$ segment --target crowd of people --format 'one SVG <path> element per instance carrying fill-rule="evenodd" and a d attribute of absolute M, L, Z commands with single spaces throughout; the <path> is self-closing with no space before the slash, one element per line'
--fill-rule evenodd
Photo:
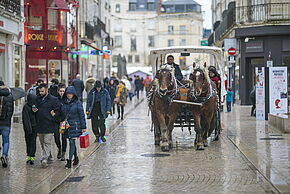
<path fill-rule="evenodd" d="M 54 139 L 57 149 L 57 160 L 66 161 L 65 167 L 70 169 L 72 165 L 78 165 L 79 161 L 76 140 L 87 130 L 86 118 L 91 120 L 92 128 L 96 142 L 106 142 L 106 128 L 105 121 L 108 116 L 113 116 L 117 110 L 117 119 L 124 119 L 124 109 L 128 98 L 131 102 L 135 95 L 139 99 L 141 91 L 148 88 L 151 82 L 149 75 L 144 79 L 139 76 L 135 76 L 134 80 L 125 76 L 120 80 L 113 73 L 111 78 L 105 78 L 103 81 L 97 80 L 91 76 L 84 82 L 78 74 L 68 87 L 56 79 L 52 79 L 49 86 L 42 80 L 37 80 L 35 84 L 27 90 L 26 102 L 22 111 L 22 118 L 25 137 L 27 158 L 26 163 L 34 166 L 35 161 L 37 138 L 39 139 L 42 157 L 41 160 L 41 165 L 45 167 L 52 163 L 54 159 L 52 152 L 52 140 Z M 11 129 L 11 125 L 14 108 L 13 96 L 9 88 L 5 85 L 3 81 L 0 81 L 0 133 L 2 136 L 2 152 L 1 161 L 4 168 L 8 166 L 9 138 Z M 85 110 L 83 106 L 84 94 L 84 90 L 87 93 Z M 67 147 L 69 147 L 67 155 Z"/>

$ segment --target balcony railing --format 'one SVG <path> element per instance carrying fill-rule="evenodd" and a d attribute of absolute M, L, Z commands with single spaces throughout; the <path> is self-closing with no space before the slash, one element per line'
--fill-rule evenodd
<path fill-rule="evenodd" d="M 273 22 L 290 21 L 290 3 L 268 3 L 266 4 L 261 4 L 249 6 L 245 6 L 237 7 L 236 10 L 236 21 L 238 24 L 251 23 L 264 23 Z"/>
<path fill-rule="evenodd" d="M 20 0 L 0 0 L 0 7 L 3 7 L 5 11 L 9 12 L 10 13 L 14 14 L 18 16 L 21 16 L 21 12 L 20 8 L 21 6 L 20 2 L 21 4 Z"/>

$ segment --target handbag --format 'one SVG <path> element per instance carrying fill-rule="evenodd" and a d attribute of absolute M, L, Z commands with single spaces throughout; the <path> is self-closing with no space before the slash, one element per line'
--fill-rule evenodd
<path fill-rule="evenodd" d="M 118 104 L 120 101 L 120 97 L 116 97 L 114 100 L 114 104 Z"/>
<path fill-rule="evenodd" d="M 60 122 L 59 130 L 60 134 L 66 133 L 64 132 L 68 129 L 69 129 L 70 126 L 67 120 L 70 114 L 70 111 L 72 106 L 70 106 L 68 113 L 65 118 L 64 121 Z"/>
<path fill-rule="evenodd" d="M 89 147 L 90 144 L 89 139 L 89 134 L 90 133 L 87 132 L 83 133 L 80 137 L 80 148 L 85 148 Z"/>

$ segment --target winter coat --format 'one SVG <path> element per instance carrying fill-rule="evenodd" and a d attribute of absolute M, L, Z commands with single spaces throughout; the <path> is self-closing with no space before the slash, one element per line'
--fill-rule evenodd
<path fill-rule="evenodd" d="M 182 81 L 183 77 L 180 67 L 180 66 L 174 63 L 173 66 L 175 70 L 174 73 L 175 71 L 175 76 L 177 80 Z"/>
<path fill-rule="evenodd" d="M 234 93 L 230 91 L 227 91 L 226 100 L 226 102 L 233 102 L 233 95 Z"/>
<path fill-rule="evenodd" d="M 147 77 L 143 80 L 143 84 L 147 89 L 149 87 L 152 81 L 152 80 L 149 76 Z"/>
<path fill-rule="evenodd" d="M 76 138 L 80 136 L 81 136 L 83 128 L 84 129 L 86 129 L 86 123 L 84 111 L 83 106 L 81 101 L 79 101 L 77 96 L 76 95 L 76 91 L 74 87 L 73 86 L 69 86 L 66 90 L 64 99 L 64 103 L 61 108 L 61 112 L 62 111 L 64 116 L 64 120 L 66 119 L 70 126 L 65 132 L 64 134 L 66 138 Z M 66 97 L 67 92 L 68 93 L 74 94 L 73 100 L 69 101 Z"/>
<path fill-rule="evenodd" d="M 51 115 L 51 111 L 54 110 L 54 112 L 58 112 L 60 107 L 60 105 L 56 97 L 55 97 L 50 94 L 49 94 L 45 97 L 37 96 L 36 102 L 35 105 L 38 110 L 36 113 L 37 127 L 37 133 L 46 134 L 50 133 L 54 133 L 54 131 L 58 129 L 58 127 L 55 116 L 53 116 Z"/>
<path fill-rule="evenodd" d="M 88 78 L 86 81 L 85 89 L 88 94 L 90 91 L 94 86 L 94 84 L 96 80 L 93 78 Z"/>
<path fill-rule="evenodd" d="M 254 88 L 250 93 L 250 99 L 253 105 L 257 104 L 256 103 L 256 88 Z"/>
<path fill-rule="evenodd" d="M 116 97 L 119 97 L 120 99 L 119 104 L 124 105 L 127 103 L 127 89 L 123 84 L 119 84 L 117 88 Z"/>
<path fill-rule="evenodd" d="M 139 79 L 135 79 L 134 83 L 135 85 L 135 90 L 137 91 L 142 89 L 142 81 Z"/>
<path fill-rule="evenodd" d="M 74 79 L 72 82 L 72 86 L 74 86 L 74 88 L 75 88 L 78 99 L 81 100 L 82 98 L 83 93 L 85 86 L 84 87 L 84 82 L 82 80 L 78 79 Z"/>
<path fill-rule="evenodd" d="M 111 100 L 111 102 L 115 99 L 116 95 L 116 86 L 115 85 L 111 85 L 109 84 L 107 89 L 109 93 Z"/>
<path fill-rule="evenodd" d="M 92 115 L 92 111 L 95 105 L 95 103 L 98 97 L 100 99 L 101 111 L 102 114 L 104 118 L 107 118 L 107 112 L 110 112 L 111 108 L 111 99 L 109 93 L 105 88 L 101 88 L 101 91 L 99 92 L 95 89 L 97 88 L 93 88 L 89 93 L 88 95 L 86 108 L 86 112 L 88 112 L 89 113 L 87 117 L 89 119 L 91 119 Z"/>
<path fill-rule="evenodd" d="M 32 107 L 35 103 L 37 96 L 32 94 L 29 94 L 27 97 L 27 103 L 24 105 L 22 113 L 22 119 L 24 131 L 29 134 L 32 134 L 34 129 L 37 125 L 36 116 L 36 112 L 35 114 L 32 110 Z"/>
<path fill-rule="evenodd" d="M 0 86 L 0 98 L 3 97 L 4 97 L 3 100 L 4 109 L 6 113 L 6 115 L 5 119 L 1 120 L 0 118 L 0 126 L 11 127 L 11 122 L 14 110 L 14 106 L 13 97 L 9 89 L 5 86 Z"/>
<path fill-rule="evenodd" d="M 49 89 L 49 93 L 53 96 L 56 97 L 58 97 L 58 84 L 52 84 Z"/>

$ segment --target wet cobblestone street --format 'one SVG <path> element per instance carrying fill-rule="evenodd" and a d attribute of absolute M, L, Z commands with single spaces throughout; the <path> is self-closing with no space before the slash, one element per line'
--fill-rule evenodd
<path fill-rule="evenodd" d="M 98 149 L 85 160 L 81 164 L 70 177 L 52 193 L 152 193 L 276 193 L 278 192 L 256 169 L 233 144 L 226 136 L 228 132 L 224 129 L 221 140 L 217 142 L 211 142 L 208 148 L 203 151 L 196 151 L 194 147 L 194 133 L 190 136 L 187 130 L 181 131 L 179 127 L 174 130 L 174 149 L 167 153 L 161 152 L 159 147 L 154 146 L 153 134 L 150 130 L 151 124 L 150 117 L 147 117 L 147 106 L 144 101 L 134 112 L 130 113 L 127 117 L 110 135 L 106 144 L 101 144 L 100 148 Z"/>

